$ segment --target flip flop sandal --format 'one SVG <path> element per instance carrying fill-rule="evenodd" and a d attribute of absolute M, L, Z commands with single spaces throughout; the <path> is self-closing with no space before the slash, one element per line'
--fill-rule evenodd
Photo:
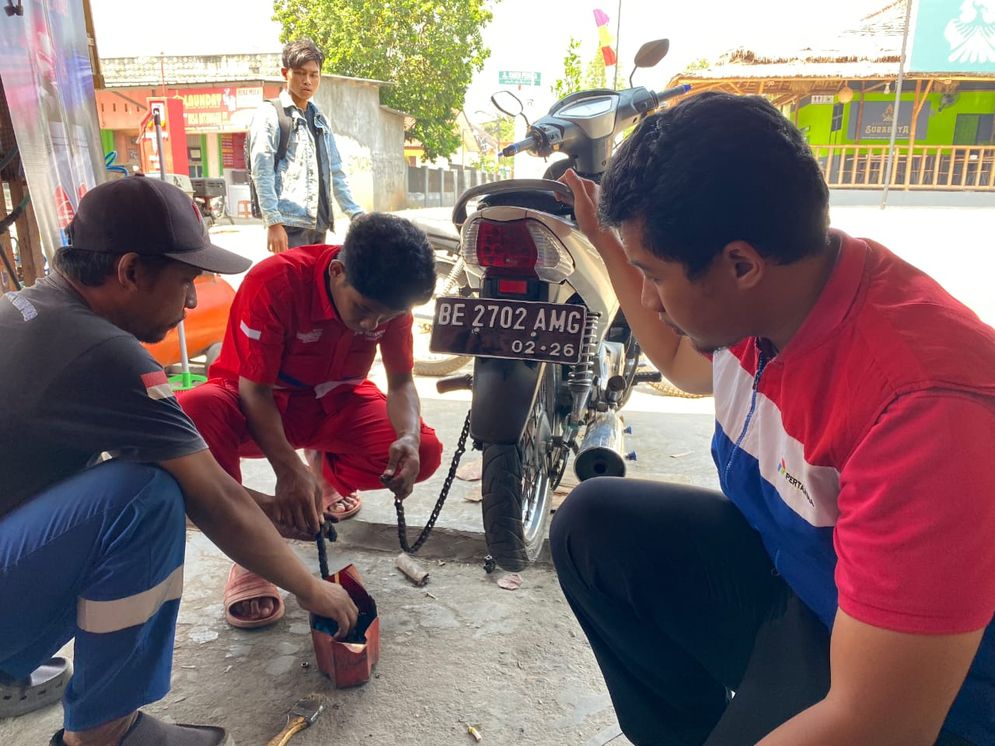
<path fill-rule="evenodd" d="M 224 593 L 224 604 L 226 621 L 233 627 L 243 629 L 254 629 L 270 625 L 281 619 L 285 612 L 285 605 L 278 588 L 272 583 L 236 564 L 232 565 Z M 244 619 L 232 613 L 232 606 L 238 603 L 259 598 L 273 598 L 276 604 L 274 610 L 269 616 L 258 619 Z"/>
<path fill-rule="evenodd" d="M 135 722 L 122 739 L 120 746 L 234 746 L 234 741 L 225 729 L 217 727 L 166 723 L 139 711 Z M 64 746 L 63 735 L 64 731 L 60 730 L 52 738 L 49 746 Z"/>
<path fill-rule="evenodd" d="M 61 657 L 54 657 L 33 671 L 27 679 L 19 680 L 0 674 L 0 718 L 16 717 L 57 702 L 61 700 L 66 686 L 71 676 L 72 669 L 68 660 Z"/>
<path fill-rule="evenodd" d="M 326 512 L 333 516 L 339 521 L 345 520 L 354 516 L 359 512 L 362 507 L 362 501 L 358 494 L 353 494 L 340 497 L 329 505 Z M 354 499 L 354 507 L 341 511 L 333 510 L 333 507 L 341 503 L 348 498 Z"/>

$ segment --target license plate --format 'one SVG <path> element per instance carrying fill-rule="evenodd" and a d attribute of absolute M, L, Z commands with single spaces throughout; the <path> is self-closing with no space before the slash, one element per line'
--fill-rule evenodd
<path fill-rule="evenodd" d="M 579 305 L 508 300 L 440 297 L 436 302 L 430 346 L 431 352 L 530 360 L 574 365 L 579 359 L 586 325 L 586 309 Z"/>

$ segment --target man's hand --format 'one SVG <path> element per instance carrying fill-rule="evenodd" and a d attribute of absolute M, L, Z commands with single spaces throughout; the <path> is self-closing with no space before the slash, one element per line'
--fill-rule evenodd
<path fill-rule="evenodd" d="M 278 223 L 268 226 L 267 245 L 268 249 L 271 253 L 278 254 L 288 250 L 288 237 L 285 229 L 283 225 Z"/>
<path fill-rule="evenodd" d="M 316 477 L 304 463 L 298 461 L 297 465 L 284 469 L 277 470 L 276 492 L 272 505 L 260 505 L 274 522 L 283 526 L 292 528 L 313 537 L 320 528 L 320 514 L 322 502 L 322 489 Z"/>
<path fill-rule="evenodd" d="M 581 177 L 572 169 L 568 169 L 559 180 L 570 188 L 574 195 L 574 213 L 579 227 L 597 249 L 600 242 L 606 238 L 614 239 L 614 235 L 607 229 L 602 226 L 598 217 L 598 204 L 600 193 L 600 187 L 593 181 Z"/>
<path fill-rule="evenodd" d="M 417 436 L 406 435 L 397 439 L 390 447 L 387 467 L 380 478 L 384 485 L 394 493 L 397 499 L 402 500 L 411 494 L 416 479 L 420 469 L 420 462 L 419 451 L 420 441 Z"/>
<path fill-rule="evenodd" d="M 313 590 L 306 595 L 297 595 L 298 602 L 302 608 L 319 616 L 329 618 L 335 621 L 338 627 L 335 639 L 342 639 L 347 636 L 355 625 L 358 617 L 358 609 L 349 595 L 341 585 L 321 580 L 315 579 Z"/>

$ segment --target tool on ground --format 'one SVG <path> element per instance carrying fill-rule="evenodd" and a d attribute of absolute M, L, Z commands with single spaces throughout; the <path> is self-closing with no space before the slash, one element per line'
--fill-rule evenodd
<path fill-rule="evenodd" d="M 398 533 L 400 545 L 403 551 L 409 554 L 415 554 L 427 540 L 446 500 L 456 475 L 460 460 L 464 452 L 470 428 L 470 414 L 468 411 L 457 445 L 450 468 L 445 480 L 437 502 L 426 525 L 413 544 L 409 544 L 404 510 L 402 501 L 395 499 L 395 505 L 398 522 Z"/>
<path fill-rule="evenodd" d="M 428 583 L 429 579 L 429 572 L 407 554 L 403 552 L 396 557 L 395 562 L 396 567 L 416 586 L 421 587 Z"/>
<path fill-rule="evenodd" d="M 288 713 L 286 726 L 280 733 L 268 742 L 268 746 L 285 746 L 295 734 L 311 726 L 326 707 L 326 700 L 322 695 L 314 693 L 298 700 Z"/>

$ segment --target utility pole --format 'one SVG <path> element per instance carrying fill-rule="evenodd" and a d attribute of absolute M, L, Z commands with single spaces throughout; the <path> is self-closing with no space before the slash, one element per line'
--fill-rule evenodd
<path fill-rule="evenodd" d="M 616 60 L 612 90 L 617 90 L 618 78 L 618 72 L 621 60 L 619 55 L 620 47 L 620 32 L 622 5 L 622 0 L 618 0 L 617 13 L 616 37 L 615 38 L 615 52 Z"/>
<path fill-rule="evenodd" d="M 900 108 L 904 77 L 908 39 L 910 28 L 910 20 L 913 0 L 907 0 L 899 72 L 896 85 L 895 100 L 888 156 L 884 177 L 884 186 L 880 206 L 881 210 L 886 207 L 892 173 L 893 161 L 894 161 Z M 910 168 L 912 160 L 910 151 L 906 169 Z M 912 118 L 916 114 L 913 105 Z"/>

